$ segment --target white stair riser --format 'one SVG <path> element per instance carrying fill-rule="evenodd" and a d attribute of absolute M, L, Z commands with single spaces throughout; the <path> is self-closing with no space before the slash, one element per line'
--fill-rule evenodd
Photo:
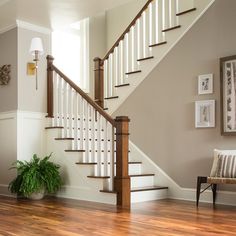
<path fill-rule="evenodd" d="M 167 198 L 167 190 L 165 189 L 161 190 L 152 190 L 148 191 L 132 192 L 131 195 L 131 201 L 132 203 L 141 202 L 150 201 L 154 200 L 163 199 Z"/>
<path fill-rule="evenodd" d="M 141 174 L 141 165 L 143 164 L 129 164 L 129 175 Z"/>
<path fill-rule="evenodd" d="M 143 187 L 148 186 L 153 186 L 154 182 L 154 176 L 145 176 L 141 177 L 131 177 L 131 188 Z"/>

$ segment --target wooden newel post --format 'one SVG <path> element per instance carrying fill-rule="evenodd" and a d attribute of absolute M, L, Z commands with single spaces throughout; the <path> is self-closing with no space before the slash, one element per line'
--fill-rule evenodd
<path fill-rule="evenodd" d="M 95 101 L 100 107 L 104 108 L 104 85 L 103 68 L 103 60 L 97 57 L 94 60 L 95 67 L 94 70 L 94 76 L 95 82 L 94 80 L 95 96 Z"/>
<path fill-rule="evenodd" d="M 124 208 L 130 208 L 130 178 L 128 172 L 128 164 L 129 142 L 129 125 L 130 119 L 126 116 L 120 116 L 115 118 L 116 126 L 116 176 L 114 180 L 115 191 L 117 192 L 117 205 L 118 205 Z"/>
<path fill-rule="evenodd" d="M 54 58 L 52 56 L 48 55 L 47 58 L 47 110 L 48 116 L 46 117 L 53 117 L 53 62 Z"/>

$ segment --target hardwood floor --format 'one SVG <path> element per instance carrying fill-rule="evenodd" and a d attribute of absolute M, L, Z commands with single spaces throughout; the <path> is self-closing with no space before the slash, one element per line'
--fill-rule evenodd
<path fill-rule="evenodd" d="M 0 197 L 0 235 L 6 236 L 11 235 L 34 236 L 32 235 L 50 236 L 54 235 L 58 236 L 62 235 L 71 236 L 79 235 L 100 236 L 108 236 L 113 235 L 117 236 L 130 235 L 142 235 L 173 236 L 177 235 L 198 236 L 205 236 L 220 235 L 225 236 L 236 235 L 236 207 L 224 206 L 217 206 L 214 210 L 211 204 L 206 204 L 200 203 L 200 207 L 197 209 L 194 203 L 181 201 L 165 200 L 133 204 L 130 212 L 109 205 L 80 201 L 50 198 L 39 201 L 20 200 L 4 197 Z"/>

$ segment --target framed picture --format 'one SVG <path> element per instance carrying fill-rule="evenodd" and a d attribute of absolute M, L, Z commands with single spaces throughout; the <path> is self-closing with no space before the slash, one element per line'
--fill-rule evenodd
<path fill-rule="evenodd" d="M 206 100 L 202 101 L 196 101 L 195 104 L 195 127 L 198 128 L 202 128 L 215 127 L 215 100 Z"/>
<path fill-rule="evenodd" d="M 236 135 L 236 56 L 231 56 L 229 57 L 225 57 L 220 59 L 220 81 L 221 101 L 221 134 L 224 135 Z"/>
<path fill-rule="evenodd" d="M 213 92 L 213 74 L 206 74 L 204 75 L 199 75 L 198 78 L 198 93 L 199 95 L 204 94 L 212 94 Z"/>

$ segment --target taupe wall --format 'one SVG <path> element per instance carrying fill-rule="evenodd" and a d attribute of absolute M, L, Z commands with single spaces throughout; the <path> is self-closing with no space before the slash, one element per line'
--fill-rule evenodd
<path fill-rule="evenodd" d="M 134 0 L 130 2 L 107 11 L 106 14 L 106 21 L 107 41 L 107 50 L 109 50 L 115 42 L 124 31 L 127 27 L 132 21 L 139 11 L 144 6 L 147 1 L 148 0 Z"/>
<path fill-rule="evenodd" d="M 46 70 L 47 66 L 46 58 L 47 54 L 50 54 L 51 50 L 51 34 L 41 33 L 22 28 L 18 28 L 18 82 L 19 80 L 18 87 L 18 109 L 20 110 L 38 112 L 46 112 L 46 100 L 47 96 L 46 95 L 47 91 L 46 86 L 47 82 L 46 77 Z M 35 76 L 27 76 L 27 63 L 33 61 L 33 56 L 29 54 L 29 49 L 32 37 L 40 37 L 43 42 L 44 51 L 44 55 L 40 56 L 40 60 L 38 64 L 38 84 L 39 88 L 36 92 L 35 85 Z"/>
<path fill-rule="evenodd" d="M 106 51 L 106 21 L 105 12 L 103 12 L 89 19 L 89 57 L 90 67 L 89 65 L 90 71 L 90 96 L 94 98 L 94 61 L 93 61 L 95 57 L 101 57 L 101 58 L 105 55 Z"/>
<path fill-rule="evenodd" d="M 15 28 L 7 32 L 0 34 L 0 66 L 1 66 L 5 64 L 11 64 L 11 79 L 8 85 L 4 85 L 0 86 L 0 112 L 4 112 L 14 110 L 18 109 L 17 108 L 17 28 Z"/>
<path fill-rule="evenodd" d="M 236 33 L 235 28 L 236 16 L 235 12 L 236 6 L 236 0 L 217 0 L 214 4 L 207 12 L 174 48 L 167 56 L 153 71 L 117 111 L 115 115 L 128 115 L 131 119 L 131 140 L 142 150 L 159 166 L 182 187 L 195 187 L 196 175 L 209 175 L 212 162 L 212 154 L 214 148 L 228 149 L 236 149 L 236 137 L 225 137 L 220 135 L 220 101 L 219 78 L 219 58 L 236 54 Z M 194 126 L 194 102 L 198 100 L 206 100 L 209 99 L 216 99 L 216 128 L 196 129 Z M 214 94 L 210 95 L 197 95 L 197 76 L 206 73 L 214 73 Z"/>

